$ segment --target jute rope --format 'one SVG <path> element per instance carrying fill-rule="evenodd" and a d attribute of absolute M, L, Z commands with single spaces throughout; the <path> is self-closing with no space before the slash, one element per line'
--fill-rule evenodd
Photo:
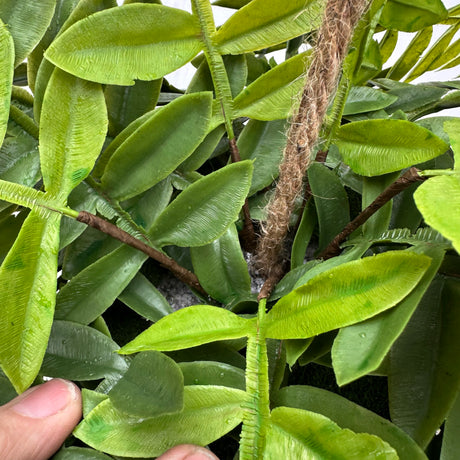
<path fill-rule="evenodd" d="M 257 255 L 259 266 L 268 279 L 278 280 L 283 271 L 282 255 L 285 236 L 288 230 L 290 217 L 297 198 L 302 191 L 305 173 L 312 160 L 312 154 L 317 143 L 329 102 L 335 93 L 341 72 L 342 64 L 348 50 L 354 29 L 370 0 L 328 0 L 310 66 L 308 70 L 298 110 L 292 118 L 287 137 L 288 139 L 280 169 L 279 179 L 274 196 L 269 205 L 267 221 L 263 227 Z"/>

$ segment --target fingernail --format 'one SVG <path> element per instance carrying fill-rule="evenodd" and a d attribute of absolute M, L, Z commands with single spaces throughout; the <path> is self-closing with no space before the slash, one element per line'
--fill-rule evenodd
<path fill-rule="evenodd" d="M 17 403 L 13 404 L 12 410 L 21 415 L 32 418 L 45 418 L 56 414 L 62 410 L 73 400 L 77 400 L 77 391 L 75 386 L 70 382 L 60 379 L 54 379 L 50 381 L 32 388 L 20 397 Z"/>

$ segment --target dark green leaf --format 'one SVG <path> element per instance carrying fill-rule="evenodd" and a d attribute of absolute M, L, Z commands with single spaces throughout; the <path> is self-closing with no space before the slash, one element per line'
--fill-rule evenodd
<path fill-rule="evenodd" d="M 440 460 L 454 460 L 460 450 L 460 438 L 457 436 L 460 431 L 460 397 L 458 394 L 456 401 L 450 411 L 445 423 L 443 435 L 443 439 Z"/>
<path fill-rule="evenodd" d="M 181 370 L 184 376 L 184 381 L 185 385 L 214 385 L 235 388 L 245 391 L 245 375 L 243 370 L 226 363 L 211 361 L 197 361 L 193 362 L 183 362 L 179 364 Z"/>
<path fill-rule="evenodd" d="M 343 115 L 349 115 L 382 109 L 388 106 L 397 100 L 397 96 L 390 95 L 380 90 L 362 86 L 361 87 L 353 86 L 350 91 L 344 109 Z"/>
<path fill-rule="evenodd" d="M 309 200 L 304 209 L 301 220 L 294 239 L 291 252 L 291 270 L 302 265 L 306 255 L 306 251 L 317 223 L 317 217 L 315 208 L 313 204 L 313 201 Z"/>
<path fill-rule="evenodd" d="M 391 90 L 386 94 L 397 96 L 397 101 L 385 109 L 388 113 L 392 113 L 398 110 L 401 110 L 405 112 L 411 112 L 423 109 L 423 108 L 440 100 L 448 91 L 448 89 L 422 85 L 413 85 L 405 87 Z"/>
<path fill-rule="evenodd" d="M 0 62 L 2 62 L 2 69 L 0 73 L 0 146 L 3 141 L 7 127 L 9 116 L 10 101 L 11 95 L 14 71 L 14 46 L 13 39 L 4 23 L 0 20 Z M 0 17 L 1 15 L 1 5 L 0 7 Z"/>
<path fill-rule="evenodd" d="M 90 449 L 78 447 L 68 447 L 60 450 L 56 455 L 52 457 L 52 460 L 111 460 L 111 457 L 107 456 L 100 452 Z"/>

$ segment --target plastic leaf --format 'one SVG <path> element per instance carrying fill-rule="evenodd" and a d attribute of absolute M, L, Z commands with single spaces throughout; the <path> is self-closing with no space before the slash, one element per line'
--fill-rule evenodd
<path fill-rule="evenodd" d="M 50 337 L 40 373 L 50 377 L 57 377 L 80 381 L 103 379 L 109 375 L 122 375 L 128 367 L 125 360 L 115 352 L 119 349 L 118 345 L 105 335 L 95 329 L 72 322 L 62 321 L 54 321 L 51 331 Z"/>
<path fill-rule="evenodd" d="M 460 431 L 460 395 L 458 395 L 454 405 L 450 411 L 445 423 L 443 435 L 443 439 L 440 460 L 455 460 L 460 450 L 460 441 L 458 434 Z"/>
<path fill-rule="evenodd" d="M 154 223 L 150 233 L 152 237 L 154 244 L 160 247 L 168 245 L 175 245 L 184 247 L 201 246 L 209 243 L 223 234 L 231 223 L 235 221 L 248 193 L 253 169 L 252 162 L 248 161 L 242 161 L 227 166 L 202 178 L 188 187 L 163 211 Z"/>
<path fill-rule="evenodd" d="M 94 448 L 115 455 L 135 457 L 155 457 L 160 455 L 169 448 L 179 444 L 191 444 L 206 445 L 224 435 L 238 425 L 242 421 L 243 411 L 241 405 L 246 399 L 246 393 L 240 390 L 214 386 L 189 386 L 184 388 L 184 408 L 182 412 L 176 414 L 164 415 L 147 419 L 130 417 L 116 410 L 109 399 L 101 403 L 92 411 L 87 416 L 74 432 L 75 436 Z"/>
<path fill-rule="evenodd" d="M 328 460 L 334 458 L 354 458 L 362 460 L 395 460 L 399 457 L 391 446 L 377 437 L 366 433 L 357 434 L 348 429 L 342 429 L 329 419 L 322 415 L 298 409 L 280 407 L 273 410 L 271 416 L 272 425 L 268 431 L 264 457 L 268 460 L 277 460 L 281 458 L 288 460 L 294 460 L 302 458 L 309 458 L 321 460 Z"/>
<path fill-rule="evenodd" d="M 161 5 L 136 3 L 96 13 L 76 23 L 56 39 L 45 54 L 46 58 L 59 67 L 82 78 L 106 84 L 133 85 L 135 79 L 144 80 L 158 79 L 182 66 L 194 57 L 202 49 L 202 42 L 199 38 L 200 34 L 200 27 L 195 17 L 185 11 Z"/>
<path fill-rule="evenodd" d="M 444 123 L 443 127 L 445 131 L 448 135 L 453 152 L 454 156 L 454 170 L 460 170 L 460 120 L 457 118 L 453 118 Z"/>
<path fill-rule="evenodd" d="M 254 0 L 236 12 L 218 31 L 215 35 L 215 41 L 221 54 L 240 54 L 245 52 L 254 51 L 274 45 L 311 31 L 318 27 L 321 20 L 324 3 L 319 0 L 292 0 L 287 3 L 281 0 Z"/>
<path fill-rule="evenodd" d="M 57 256 L 59 244 L 59 230 L 60 214 L 43 211 L 38 212 L 33 210 L 25 221 L 16 241 L 4 261 L 0 269 L 0 283 L 2 287 L 2 320 L 0 324 L 0 364 L 17 391 L 22 392 L 32 384 L 39 370 L 44 355 L 53 319 L 56 287 Z"/>
<path fill-rule="evenodd" d="M 137 354 L 131 362 L 128 370 L 108 393 L 110 399 L 113 405 L 117 410 L 133 416 L 146 417 L 154 417 L 162 414 L 178 412 L 183 409 L 183 376 L 179 367 L 172 359 L 161 353 L 153 351 Z"/>
<path fill-rule="evenodd" d="M 341 327 L 353 324 L 373 316 L 393 306 L 405 297 L 417 284 L 430 264 L 428 257 L 407 252 L 397 251 L 382 254 L 343 264 L 317 276 L 304 285 L 279 300 L 265 318 L 263 325 L 266 329 L 267 337 L 282 339 L 295 338 L 306 338 Z"/>
<path fill-rule="evenodd" d="M 45 94 L 40 121 L 40 155 L 43 178 L 46 191 L 65 202 L 71 190 L 79 184 L 91 171 L 103 145 L 107 129 L 107 117 L 103 93 L 100 85 L 81 80 L 56 69 L 53 73 Z"/>
<path fill-rule="evenodd" d="M 108 456 L 103 454 L 92 449 L 77 447 L 68 447 L 60 450 L 57 454 L 53 456 L 53 460 L 113 460 Z"/>
<path fill-rule="evenodd" d="M 443 141 L 428 130 L 409 121 L 389 119 L 385 120 L 368 120 L 355 122 L 344 125 L 338 129 L 334 142 L 339 149 L 344 160 L 356 173 L 367 176 L 374 176 L 396 171 L 429 160 L 446 152 L 449 146 Z"/>
<path fill-rule="evenodd" d="M 13 40 L 6 26 L 0 19 L 0 61 L 2 64 L 2 69 L 0 73 L 0 145 L 2 144 L 5 134 L 9 117 L 9 111 L 14 69 L 14 45 Z"/>
<path fill-rule="evenodd" d="M 350 91 L 344 107 L 343 115 L 348 115 L 373 111 L 385 108 L 397 100 L 397 96 L 391 95 L 376 89 L 363 86 L 353 86 Z"/>
<path fill-rule="evenodd" d="M 121 349 L 120 353 L 128 354 L 148 350 L 169 351 L 192 347 L 219 340 L 234 339 L 247 336 L 254 328 L 254 321 L 240 317 L 233 313 L 222 308 L 205 305 L 196 305 L 179 310 L 161 319 L 139 335 Z"/>
<path fill-rule="evenodd" d="M 212 93 L 208 92 L 186 95 L 177 99 L 159 110 L 154 111 L 113 153 L 106 167 L 101 180 L 103 188 L 110 196 L 119 200 L 124 200 L 139 194 L 148 189 L 165 178 L 195 150 L 207 134 L 211 116 Z"/>
<path fill-rule="evenodd" d="M 425 182 L 418 188 L 414 194 L 415 203 L 425 219 L 426 223 L 450 240 L 458 253 L 460 253 L 460 214 L 458 211 L 460 208 L 460 177 L 454 176 L 438 176 L 431 178 Z"/>
<path fill-rule="evenodd" d="M 378 436 L 397 450 L 400 460 L 427 460 L 423 450 L 403 431 L 387 420 L 337 394 L 316 387 L 296 385 L 283 388 L 272 396 L 273 404 L 277 406 L 287 406 L 307 410 L 321 414 L 329 418 L 343 428 L 347 428 L 357 433 L 366 432 Z"/>
<path fill-rule="evenodd" d="M 53 204 L 53 200 L 45 194 L 45 193 L 26 186 L 7 181 L 0 180 L 0 199 L 22 206 L 30 208 L 43 207 L 49 207 Z"/>
<path fill-rule="evenodd" d="M 183 362 L 179 364 L 181 370 L 184 376 L 184 381 L 185 385 L 214 385 L 235 388 L 245 391 L 245 375 L 243 370 L 226 363 L 211 361 L 196 361 L 192 362 Z"/>
<path fill-rule="evenodd" d="M 19 0 L 3 0 L 0 4 L 0 17 L 4 24 L 6 24 L 14 40 L 15 58 L 15 68 L 21 63 L 39 42 L 45 33 L 52 19 L 55 10 L 56 0 L 43 0 L 39 1 Z"/>

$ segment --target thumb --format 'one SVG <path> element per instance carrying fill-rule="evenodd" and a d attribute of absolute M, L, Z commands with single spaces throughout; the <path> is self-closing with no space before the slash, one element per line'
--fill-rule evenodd
<path fill-rule="evenodd" d="M 31 388 L 19 396 L 0 408 L 0 450 L 2 460 L 47 460 L 56 452 L 81 418 L 81 397 L 78 388 L 70 382 L 59 379 L 55 379 L 41 385 Z"/>

